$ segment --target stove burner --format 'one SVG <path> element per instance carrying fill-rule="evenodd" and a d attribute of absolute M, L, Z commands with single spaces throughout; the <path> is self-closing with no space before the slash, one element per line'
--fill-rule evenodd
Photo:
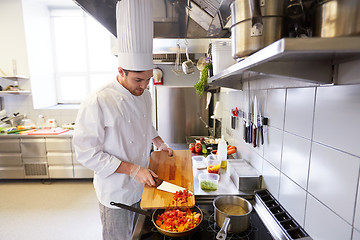
<path fill-rule="evenodd" d="M 250 223 L 250 224 L 249 228 L 245 231 L 240 233 L 234 234 L 236 233 L 227 233 L 227 240 L 251 240 L 251 236 L 252 232 L 257 231 L 259 230 L 255 227 Z M 214 216 L 214 214 L 211 214 L 208 218 L 208 226 L 207 231 L 211 231 L 217 234 L 220 230 L 221 229 L 216 223 Z"/>

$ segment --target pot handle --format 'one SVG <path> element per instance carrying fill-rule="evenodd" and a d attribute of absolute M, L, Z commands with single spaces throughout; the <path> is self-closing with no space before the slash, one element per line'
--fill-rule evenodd
<path fill-rule="evenodd" d="M 230 223 L 230 218 L 228 217 L 226 217 L 224 221 L 223 225 L 221 229 L 218 233 L 216 237 L 217 240 L 225 240 L 227 236 L 227 233 L 228 227 Z"/>
<path fill-rule="evenodd" d="M 248 0 L 249 2 L 251 19 L 252 21 L 252 28 L 251 35 L 253 36 L 257 36 L 262 35 L 262 30 L 263 24 L 260 5 L 260 0 Z"/>
<path fill-rule="evenodd" d="M 149 212 L 144 210 L 140 209 L 130 206 L 120 203 L 110 202 L 110 205 L 116 206 L 120 208 L 121 208 L 137 213 L 151 217 L 152 217 L 152 213 Z"/>

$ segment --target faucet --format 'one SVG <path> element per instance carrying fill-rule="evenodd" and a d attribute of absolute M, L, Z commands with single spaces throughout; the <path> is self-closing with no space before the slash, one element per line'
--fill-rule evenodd
<path fill-rule="evenodd" d="M 202 116 L 199 116 L 200 120 L 204 123 L 205 126 L 208 130 L 210 134 L 210 136 L 215 136 L 214 133 L 214 129 L 210 128 L 208 124 L 203 120 Z"/>

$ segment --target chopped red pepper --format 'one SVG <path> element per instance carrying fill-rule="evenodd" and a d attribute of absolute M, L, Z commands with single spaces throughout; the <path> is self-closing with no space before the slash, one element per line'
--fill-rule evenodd
<path fill-rule="evenodd" d="M 192 194 L 188 191 L 187 187 L 185 190 L 176 191 L 176 192 L 174 196 L 175 197 L 173 197 L 176 202 L 185 203 L 187 202 L 188 197 L 192 196 Z"/>

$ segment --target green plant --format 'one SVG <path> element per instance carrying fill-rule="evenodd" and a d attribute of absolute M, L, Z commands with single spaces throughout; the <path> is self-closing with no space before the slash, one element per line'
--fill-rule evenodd
<path fill-rule="evenodd" d="M 198 95 L 201 96 L 202 96 L 203 92 L 204 92 L 205 86 L 207 82 L 209 69 L 212 69 L 212 62 L 208 63 L 202 71 L 200 77 L 199 81 L 197 83 L 196 82 L 194 86 Z"/>

